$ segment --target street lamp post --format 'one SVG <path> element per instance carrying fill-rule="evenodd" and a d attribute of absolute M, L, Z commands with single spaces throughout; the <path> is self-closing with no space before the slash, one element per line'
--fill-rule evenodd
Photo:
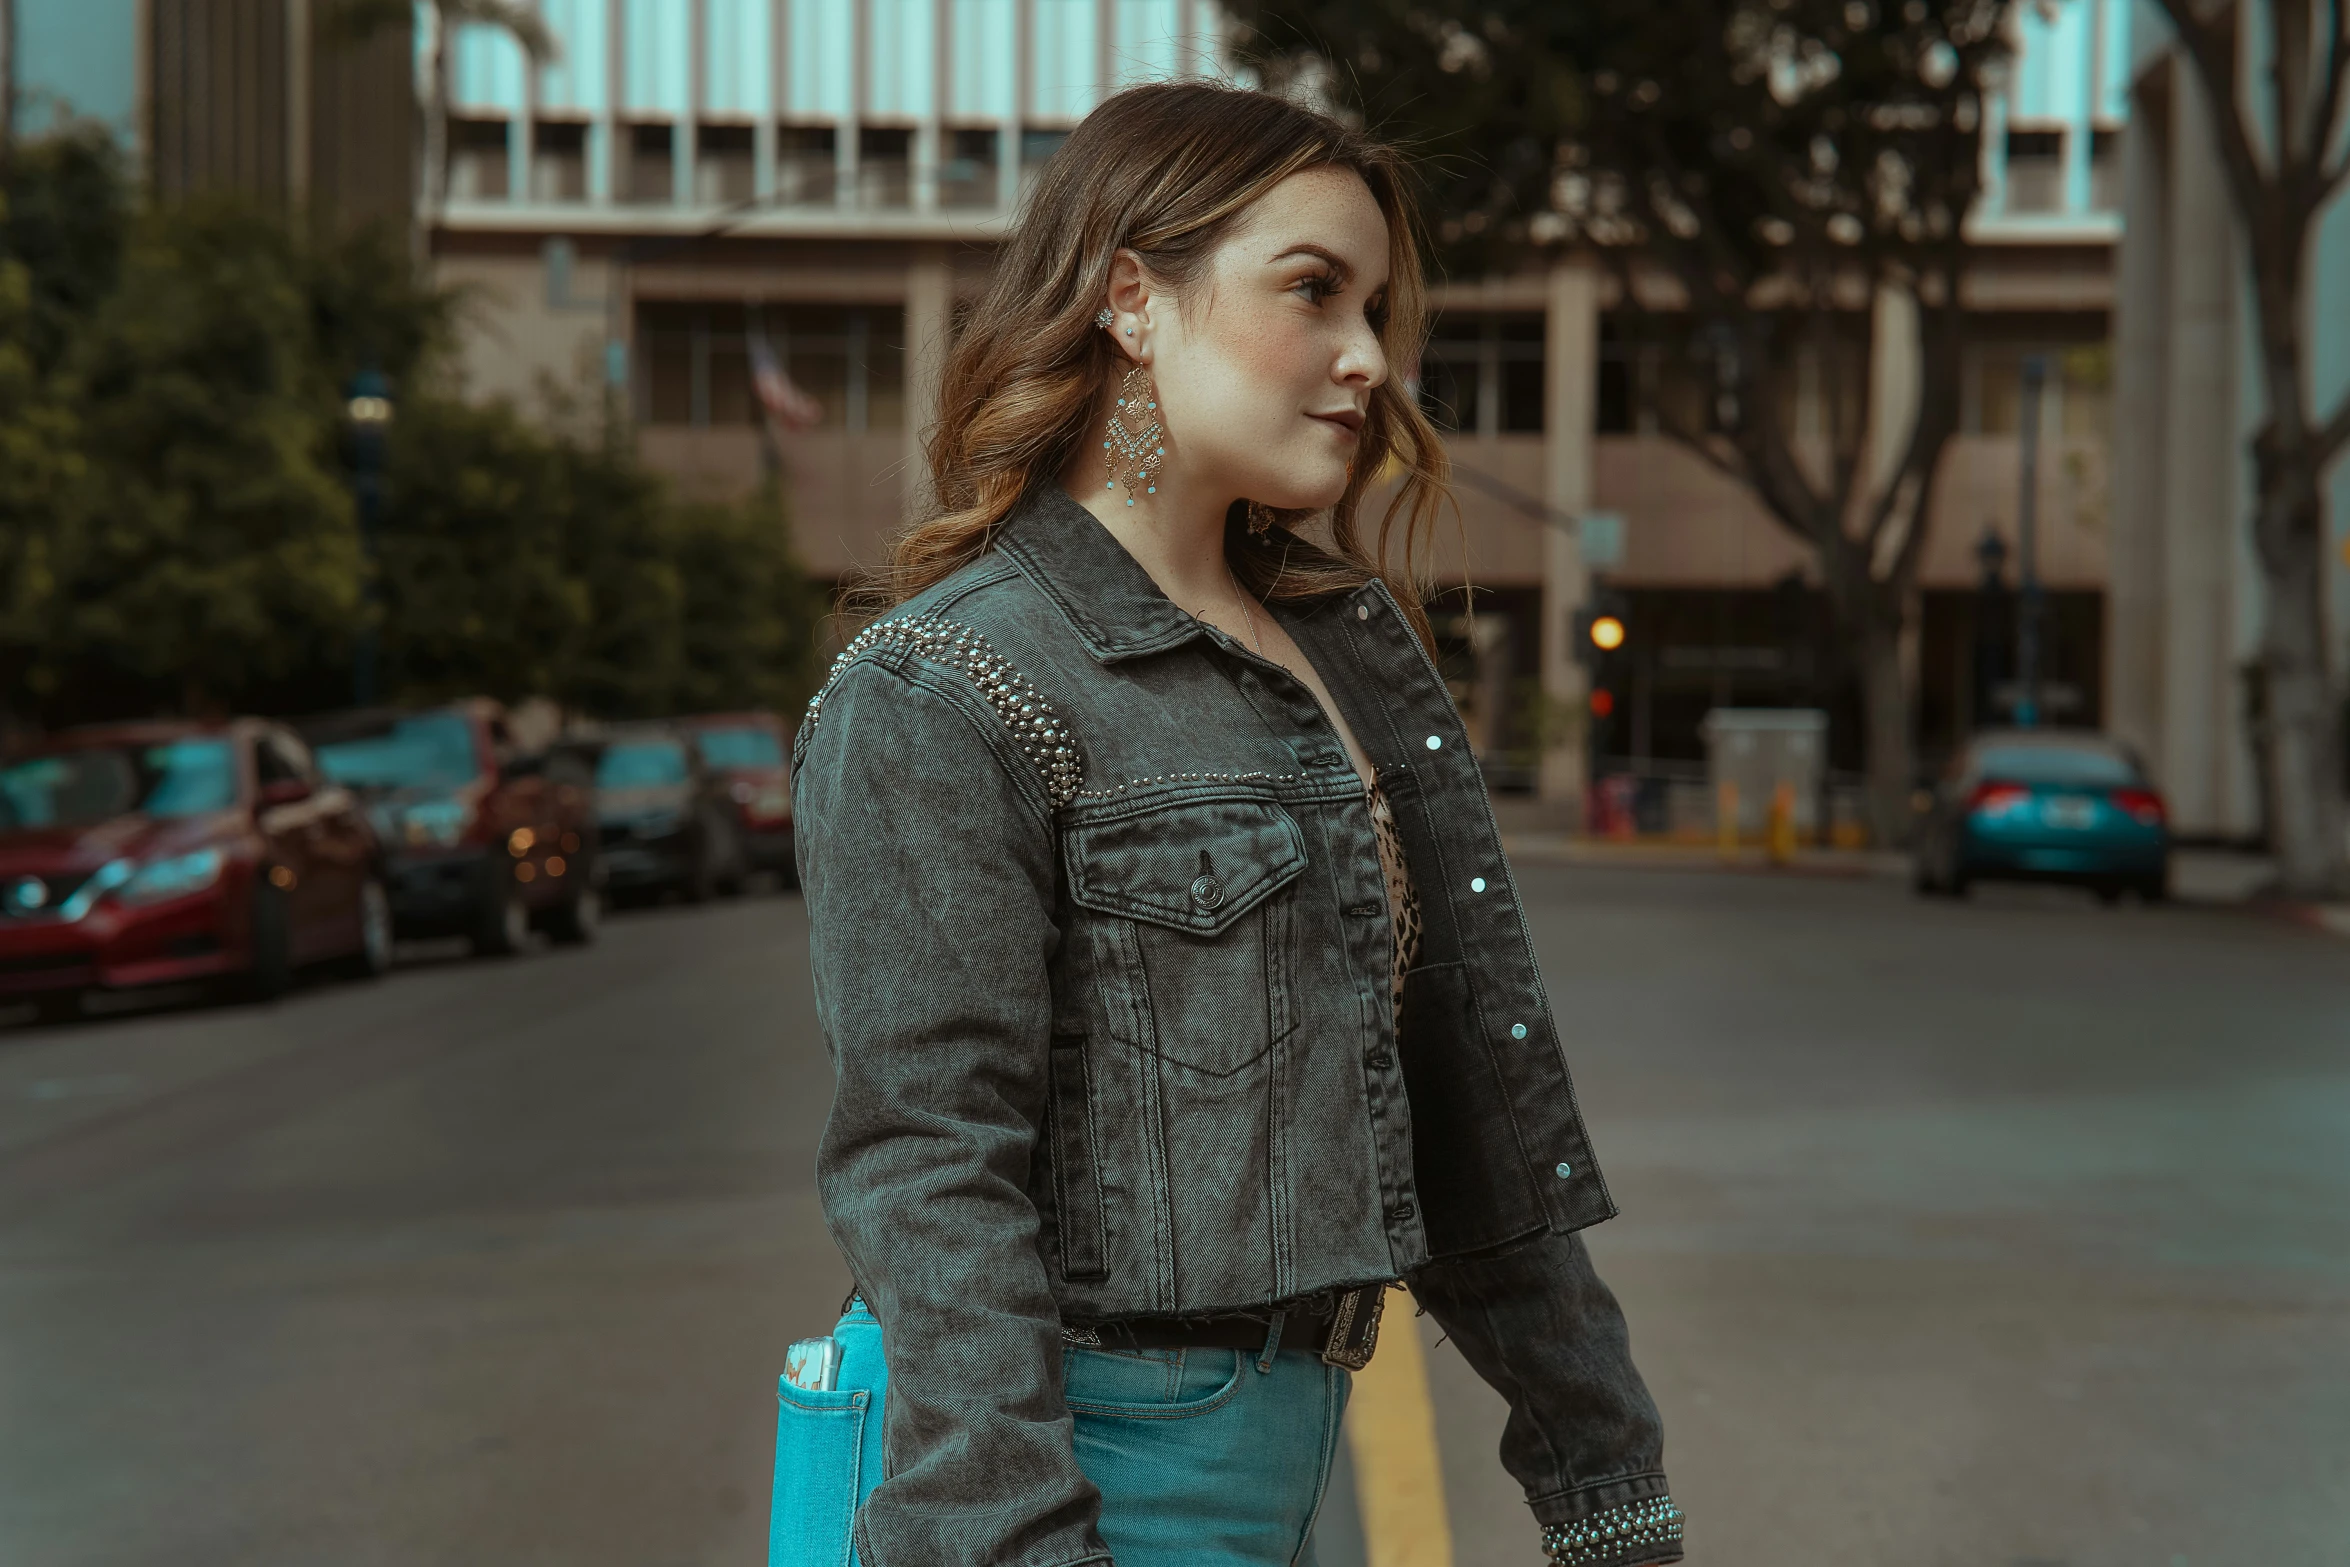
<path fill-rule="evenodd" d="M 1979 715 L 1995 714 L 2000 677 L 2000 650 L 2004 640 L 2003 611 L 2006 591 L 2004 573 L 2009 548 L 1996 529 L 1987 523 L 1975 551 L 1982 573 L 1977 614 L 1978 620 L 1975 638 L 1976 681 L 1976 709 Z M 1988 721 L 1983 717 L 1976 718 L 1978 726 Z"/>
<path fill-rule="evenodd" d="M 371 706 L 379 699 L 379 619 L 381 603 L 377 558 L 378 536 L 383 503 L 385 447 L 394 410 L 388 380 L 373 368 L 360 371 L 350 382 L 345 409 L 354 492 L 363 558 L 363 602 L 354 660 L 354 699 L 358 706 Z"/>
<path fill-rule="evenodd" d="M 2020 484 L 2018 526 L 2019 590 L 2016 675 L 2019 691 L 2015 717 L 2019 727 L 2034 727 L 2041 719 L 2041 648 L 2043 599 L 2037 572 L 2036 531 L 2037 476 L 2043 392 L 2047 369 L 2044 355 L 2027 355 L 2022 362 L 2020 411 Z"/>

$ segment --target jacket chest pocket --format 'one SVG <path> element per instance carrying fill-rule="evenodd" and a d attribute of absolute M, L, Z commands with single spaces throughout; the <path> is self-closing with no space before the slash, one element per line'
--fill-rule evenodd
<path fill-rule="evenodd" d="M 1066 829 L 1065 848 L 1071 900 L 1090 915 L 1111 1034 L 1172 1061 L 1214 1075 L 1230 1075 L 1253 1064 L 1296 1025 L 1291 985 L 1294 916 L 1290 888 L 1307 865 L 1303 834 L 1288 813 L 1270 800 L 1228 799 L 1180 804 L 1126 817 L 1081 823 Z"/>

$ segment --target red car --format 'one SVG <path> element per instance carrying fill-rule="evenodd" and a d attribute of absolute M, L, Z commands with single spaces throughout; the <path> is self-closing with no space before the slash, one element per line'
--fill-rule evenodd
<path fill-rule="evenodd" d="M 506 956 L 522 950 L 535 927 L 563 944 L 593 941 L 601 919 L 603 875 L 590 762 L 569 747 L 533 751 L 516 741 L 505 709 L 490 699 L 477 698 L 417 711 L 369 710 L 325 715 L 302 722 L 323 772 L 360 796 L 386 849 L 384 865 L 396 928 L 401 935 L 466 937 L 481 956 Z"/>
<path fill-rule="evenodd" d="M 351 793 L 320 778 L 303 743 L 278 725 L 247 719 L 224 724 L 152 723 L 72 730 L 10 755 L 0 766 L 0 1001 L 31 999 L 50 1017 L 73 1016 L 85 990 L 229 979 L 264 998 L 284 991 L 299 966 L 338 959 L 372 977 L 391 963 L 391 918 L 375 835 Z"/>
<path fill-rule="evenodd" d="M 693 739 L 704 766 L 721 776 L 736 813 L 751 866 L 776 872 L 786 886 L 797 885 L 788 751 L 791 733 L 773 713 L 755 711 L 692 717 L 679 721 L 678 727 Z"/>

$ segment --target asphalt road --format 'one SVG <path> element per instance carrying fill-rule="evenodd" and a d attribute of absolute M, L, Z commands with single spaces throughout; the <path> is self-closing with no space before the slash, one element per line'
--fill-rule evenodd
<path fill-rule="evenodd" d="M 2304 1567 L 2350 1562 L 2350 944 L 2234 914 L 2096 907 L 2058 895 L 1989 893 L 1966 905 L 1919 904 L 1893 883 L 1523 864 L 1521 877 L 1603 1162 L 1626 1214 L 1592 1236 L 1669 1424 L 1668 1457 L 1700 1567 Z M 33 1567 L 169 1564 L 661 1567 L 762 1561 L 774 1376 L 788 1340 L 826 1327 L 846 1281 L 818 1220 L 808 1178 L 829 1081 L 812 1020 L 797 899 L 758 898 L 616 920 L 599 947 L 492 964 L 429 960 L 373 986 L 320 985 L 267 1009 L 174 1009 L 0 1036 L 0 1563 Z M 1537 1561 L 1524 1506 L 1492 1457 L 1501 1409 L 1449 1348 L 1424 1335 L 1455 1564 Z M 1345 1472 L 1323 1531 L 1323 1567 L 1442 1567 L 1362 1537 Z"/>

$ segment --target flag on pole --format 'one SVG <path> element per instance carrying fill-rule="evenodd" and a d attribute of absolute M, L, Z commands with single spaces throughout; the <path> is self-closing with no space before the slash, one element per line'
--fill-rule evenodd
<path fill-rule="evenodd" d="M 823 406 L 792 381 L 764 335 L 746 331 L 746 344 L 751 363 L 754 390 L 772 432 L 778 435 L 785 430 L 803 431 L 817 427 L 823 420 Z"/>

